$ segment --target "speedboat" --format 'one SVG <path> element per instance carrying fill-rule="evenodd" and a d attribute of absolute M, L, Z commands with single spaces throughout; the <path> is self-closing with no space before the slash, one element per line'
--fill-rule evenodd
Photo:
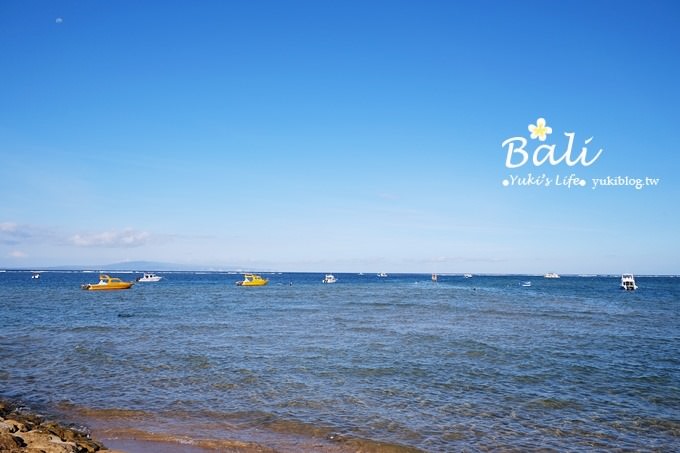
<path fill-rule="evenodd" d="M 635 282 L 635 280 L 633 274 L 623 274 L 621 278 L 621 288 L 628 291 L 632 291 L 637 289 L 638 287 Z"/>
<path fill-rule="evenodd" d="M 236 286 L 264 286 L 268 284 L 268 279 L 264 278 L 259 275 L 255 274 L 244 274 L 244 280 L 236 282 Z"/>
<path fill-rule="evenodd" d="M 96 284 L 87 284 L 81 285 L 81 288 L 85 290 L 117 290 L 128 289 L 132 287 L 134 283 L 132 282 L 127 282 L 123 281 L 119 278 L 111 277 L 105 274 L 101 274 L 99 277 L 99 282 Z"/>
<path fill-rule="evenodd" d="M 381 278 L 386 278 L 388 275 L 386 273 L 382 272 L 376 275 Z"/>
<path fill-rule="evenodd" d="M 438 280 L 438 275 L 434 273 L 433 273 L 431 277 L 431 279 L 433 282 L 437 282 Z"/>
<path fill-rule="evenodd" d="M 336 283 L 337 281 L 336 277 L 333 276 L 335 275 L 330 274 L 326 274 L 323 280 L 321 281 L 324 283 L 330 284 L 331 283 Z"/>
<path fill-rule="evenodd" d="M 553 279 L 561 278 L 560 277 L 560 275 L 556 273 L 552 273 L 552 272 L 544 275 L 544 278 Z"/>
<path fill-rule="evenodd" d="M 523 281 L 522 283 L 521 281 L 521 286 L 524 287 L 531 287 L 532 285 L 531 281 Z"/>
<path fill-rule="evenodd" d="M 41 276 L 40 272 L 33 272 L 31 278 L 34 279 L 39 279 Z"/>
<path fill-rule="evenodd" d="M 161 280 L 163 278 L 160 276 L 155 275 L 157 274 L 151 273 L 147 273 L 145 272 L 142 277 L 139 277 L 135 280 L 138 282 L 157 282 Z"/>
<path fill-rule="evenodd" d="M 465 273 L 464 276 L 464 278 L 472 278 L 473 275 L 469 273 Z"/>

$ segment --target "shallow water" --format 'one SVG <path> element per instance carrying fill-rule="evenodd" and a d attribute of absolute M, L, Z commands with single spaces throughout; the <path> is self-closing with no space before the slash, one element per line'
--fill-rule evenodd
<path fill-rule="evenodd" d="M 322 285 L 323 274 L 271 274 L 268 287 L 244 289 L 233 284 L 240 276 L 223 274 L 165 273 L 163 282 L 136 284 L 131 290 L 99 293 L 79 290 L 79 284 L 95 282 L 96 273 L 45 272 L 40 280 L 32 280 L 28 272 L 0 272 L 0 396 L 19 399 L 48 411 L 90 412 L 91 419 L 109 420 L 113 410 L 120 429 L 140 425 L 146 430 L 216 440 L 228 438 L 280 446 L 276 437 L 364 439 L 432 451 L 550 448 L 558 450 L 635 449 L 668 449 L 677 444 L 680 433 L 680 279 L 668 277 L 638 277 L 638 292 L 619 291 L 617 277 L 565 277 L 553 280 L 540 277 L 444 276 L 435 284 L 425 275 L 400 275 L 378 278 L 374 275 L 338 274 L 334 285 Z M 112 273 L 130 281 L 137 275 Z M 530 288 L 519 286 L 522 280 L 533 280 Z"/>

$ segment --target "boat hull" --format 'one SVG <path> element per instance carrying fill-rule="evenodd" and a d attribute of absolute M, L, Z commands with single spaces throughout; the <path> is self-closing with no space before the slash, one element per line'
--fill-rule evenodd
<path fill-rule="evenodd" d="M 263 281 L 261 282 L 257 281 L 259 282 L 238 282 L 237 285 L 239 286 L 252 287 L 259 286 L 263 286 L 267 285 L 268 281 Z"/>
<path fill-rule="evenodd" d="M 107 275 L 101 274 L 99 283 L 95 284 L 85 284 L 80 286 L 84 290 L 92 291 L 96 291 L 119 290 L 128 289 L 132 287 L 134 283 L 132 282 L 127 282 L 123 281 L 118 278 L 113 278 Z"/>
<path fill-rule="evenodd" d="M 119 290 L 130 289 L 133 285 L 133 283 L 118 283 L 116 284 L 106 284 L 102 285 L 98 284 L 92 284 L 82 285 L 82 289 L 92 291 L 100 291 Z"/>

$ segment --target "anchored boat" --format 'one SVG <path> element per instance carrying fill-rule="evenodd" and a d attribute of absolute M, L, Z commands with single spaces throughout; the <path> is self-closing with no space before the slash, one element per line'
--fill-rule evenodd
<path fill-rule="evenodd" d="M 160 276 L 155 275 L 157 274 L 145 272 L 142 277 L 139 277 L 135 280 L 138 282 L 157 282 L 161 280 L 163 278 Z"/>
<path fill-rule="evenodd" d="M 117 290 L 128 289 L 133 286 L 133 282 L 124 282 L 119 278 L 111 277 L 105 274 L 101 274 L 99 277 L 99 282 L 96 284 L 87 284 L 81 285 L 81 288 L 85 290 Z"/>
<path fill-rule="evenodd" d="M 259 275 L 255 274 L 244 274 L 244 280 L 236 282 L 236 286 L 262 286 L 267 285 L 268 279 L 264 278 Z"/>
<path fill-rule="evenodd" d="M 621 278 L 621 288 L 628 291 L 632 291 L 637 289 L 638 287 L 635 282 L 635 280 L 633 274 L 623 274 Z"/>

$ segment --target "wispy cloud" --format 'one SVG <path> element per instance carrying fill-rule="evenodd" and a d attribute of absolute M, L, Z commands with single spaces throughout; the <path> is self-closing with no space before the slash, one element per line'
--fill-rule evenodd
<path fill-rule="evenodd" d="M 0 222 L 0 244 L 7 245 L 16 245 L 37 238 L 43 238 L 49 234 L 45 231 L 39 228 L 27 225 L 22 225 L 11 222 Z"/>
<path fill-rule="evenodd" d="M 396 201 L 400 199 L 400 197 L 396 194 L 388 192 L 380 192 L 376 194 L 379 199 L 392 201 Z"/>
<path fill-rule="evenodd" d="M 127 248 L 138 247 L 147 244 L 152 238 L 151 234 L 145 231 L 141 231 L 132 229 L 126 229 L 119 231 L 114 230 L 96 233 L 81 233 L 73 235 L 69 238 L 68 243 L 81 247 L 98 247 Z"/>
<path fill-rule="evenodd" d="M 28 256 L 26 253 L 19 250 L 12 250 L 8 255 L 9 257 L 18 259 L 25 258 Z"/>
<path fill-rule="evenodd" d="M 65 232 L 58 229 L 53 229 L 31 225 L 20 224 L 12 222 L 0 222 L 0 245 L 15 246 L 22 244 L 50 244 L 60 246 L 94 247 L 127 248 L 140 247 L 153 241 L 166 240 L 173 237 L 169 235 L 154 235 L 147 231 L 130 228 L 122 229 L 113 229 L 97 232 Z"/>

